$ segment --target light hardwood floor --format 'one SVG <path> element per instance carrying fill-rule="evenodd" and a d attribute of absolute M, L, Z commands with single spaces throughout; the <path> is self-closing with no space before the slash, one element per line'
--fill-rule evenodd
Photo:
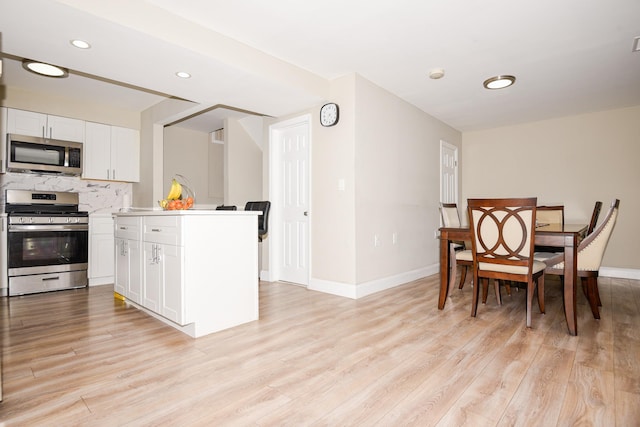
<path fill-rule="evenodd" d="M 533 330 L 525 327 L 525 291 L 504 295 L 504 306 L 496 306 L 494 296 L 478 308 L 478 318 L 470 318 L 471 287 L 453 291 L 443 312 L 437 310 L 438 276 L 433 276 L 354 301 L 282 283 L 260 284 L 260 320 L 198 339 L 191 338 L 115 298 L 111 286 L 1 299 L 4 384 L 4 402 L 0 403 L 0 426 L 144 426 L 151 425 L 184 426 L 407 426 L 506 426 L 639 426 L 640 411 L 640 281 L 601 278 L 602 320 L 594 321 L 582 292 L 578 297 L 578 337 L 567 334 L 558 279 L 546 278 L 546 315 L 533 314 Z"/>

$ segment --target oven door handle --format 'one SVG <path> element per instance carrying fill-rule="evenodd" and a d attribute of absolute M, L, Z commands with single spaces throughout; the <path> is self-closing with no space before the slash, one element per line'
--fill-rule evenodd
<path fill-rule="evenodd" d="M 56 224 L 54 225 L 9 225 L 8 232 L 29 232 L 52 231 L 88 231 L 88 224 L 68 224 L 66 225 Z"/>

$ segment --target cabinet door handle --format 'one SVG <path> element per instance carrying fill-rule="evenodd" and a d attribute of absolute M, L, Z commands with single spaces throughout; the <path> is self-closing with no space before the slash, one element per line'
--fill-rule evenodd
<path fill-rule="evenodd" d="M 116 178 L 116 173 L 115 169 L 113 169 L 112 178 L 114 181 Z"/>
<path fill-rule="evenodd" d="M 154 232 L 161 232 L 162 230 L 163 229 L 156 228 L 152 228 L 151 231 Z"/>

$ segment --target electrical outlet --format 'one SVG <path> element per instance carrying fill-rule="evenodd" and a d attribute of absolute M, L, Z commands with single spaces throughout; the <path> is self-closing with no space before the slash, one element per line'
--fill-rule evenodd
<path fill-rule="evenodd" d="M 392 241 L 393 245 L 396 245 L 398 241 L 398 234 L 399 233 L 396 232 L 392 233 Z"/>
<path fill-rule="evenodd" d="M 374 247 L 379 247 L 381 243 L 380 240 L 379 236 L 377 234 L 375 235 L 374 236 Z"/>
<path fill-rule="evenodd" d="M 439 237 L 439 230 L 437 229 L 435 230 L 434 231 L 434 239 L 438 239 Z"/>

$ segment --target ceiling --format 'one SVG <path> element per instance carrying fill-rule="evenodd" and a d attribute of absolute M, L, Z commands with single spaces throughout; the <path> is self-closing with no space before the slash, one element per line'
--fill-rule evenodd
<path fill-rule="evenodd" d="M 445 2 L 405 0 L 325 0 L 317 3 L 288 0 L 129 0 L 125 2 L 106 2 L 99 0 L 0 0 L 1 49 L 5 57 L 4 85 L 91 99 L 128 110 L 141 111 L 170 96 L 195 102 L 203 109 L 223 105 L 234 109 L 214 108 L 211 119 L 204 119 L 206 128 L 226 114 L 242 115 L 247 111 L 276 117 L 299 112 L 331 100 L 330 80 L 355 72 L 462 132 L 571 115 L 640 105 L 640 52 L 633 52 L 634 38 L 640 37 L 640 2 L 636 0 L 539 0 L 535 2 L 451 0 Z M 28 75 L 15 60 L 25 57 L 70 68 L 69 79 L 52 79 Z M 497 74 L 511 74 L 517 77 L 514 87 L 492 91 L 482 88 L 482 81 Z M 69 40 L 80 37 L 93 45 L 86 52 L 72 47 Z M 438 80 L 429 79 L 428 72 L 443 67 L 446 76 Z M 191 79 L 177 79 L 176 71 L 190 71 Z"/>

